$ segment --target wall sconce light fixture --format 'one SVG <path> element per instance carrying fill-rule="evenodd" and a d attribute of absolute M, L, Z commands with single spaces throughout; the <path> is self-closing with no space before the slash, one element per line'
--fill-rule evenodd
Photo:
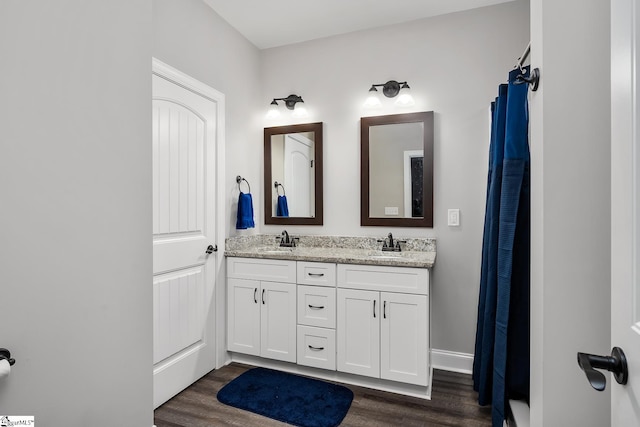
<path fill-rule="evenodd" d="M 382 92 L 386 97 L 391 98 L 399 96 L 395 103 L 397 106 L 411 106 L 415 104 L 412 96 L 410 93 L 410 88 L 406 81 L 404 82 L 398 82 L 394 80 L 391 80 L 382 84 L 373 84 L 369 90 L 369 95 L 364 105 L 365 107 L 370 108 L 381 107 L 381 102 L 380 95 L 377 87 L 382 87 Z"/>
<path fill-rule="evenodd" d="M 277 101 L 283 101 L 286 108 L 293 111 L 292 116 L 297 118 L 306 117 L 308 114 L 304 105 L 304 101 L 301 96 L 292 94 L 285 98 L 274 98 L 270 104 L 270 108 L 267 114 L 267 118 L 272 119 L 280 116 L 280 110 L 279 105 Z"/>

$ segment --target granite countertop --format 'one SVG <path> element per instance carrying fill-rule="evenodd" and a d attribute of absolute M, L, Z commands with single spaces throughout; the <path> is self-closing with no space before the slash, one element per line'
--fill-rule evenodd
<path fill-rule="evenodd" d="M 293 248 L 277 246 L 277 236 L 268 236 L 264 238 L 248 239 L 244 237 L 237 240 L 228 239 L 224 255 L 228 257 L 241 257 L 271 259 L 279 259 L 301 261 L 391 266 L 430 268 L 434 266 L 436 254 L 435 247 L 435 239 L 407 239 L 406 249 L 399 252 L 389 251 L 382 251 L 376 239 L 366 238 L 353 238 L 300 236 L 300 244 Z"/>

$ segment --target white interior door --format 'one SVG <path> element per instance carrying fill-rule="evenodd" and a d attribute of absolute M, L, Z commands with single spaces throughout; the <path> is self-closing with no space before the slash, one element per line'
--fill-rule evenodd
<path fill-rule="evenodd" d="M 638 193 L 640 189 L 640 146 L 638 130 L 639 98 L 638 86 L 638 34 L 639 2 L 635 0 L 612 0 L 612 26 L 612 96 L 611 207 L 611 252 L 612 281 L 611 286 L 611 345 L 622 348 L 627 358 L 629 377 L 627 385 L 620 385 L 608 374 L 607 385 L 611 390 L 611 426 L 640 426 L 640 275 L 637 266 L 640 253 L 640 214 Z"/>
<path fill-rule="evenodd" d="M 314 194 L 314 181 L 313 164 L 314 156 L 313 141 L 300 134 L 286 134 L 284 144 L 284 185 L 287 191 L 287 201 L 290 217 L 311 217 L 315 211 L 313 204 L 315 199 L 310 195 Z"/>
<path fill-rule="evenodd" d="M 216 246 L 215 206 L 216 188 L 216 150 L 217 104 L 205 94 L 186 88 L 175 80 L 168 67 L 159 67 L 154 61 L 153 93 L 153 253 L 154 407 L 157 407 L 214 368 L 216 364 L 214 314 L 214 298 L 217 252 L 206 253 L 209 245 Z M 187 76 L 179 74 L 183 81 Z"/>

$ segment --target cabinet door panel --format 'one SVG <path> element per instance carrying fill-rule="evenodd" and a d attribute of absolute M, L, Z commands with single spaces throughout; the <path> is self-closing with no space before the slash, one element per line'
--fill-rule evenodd
<path fill-rule="evenodd" d="M 260 305 L 258 299 L 260 285 L 259 281 L 228 278 L 228 350 L 254 355 L 260 355 Z"/>
<path fill-rule="evenodd" d="M 296 284 L 269 282 L 261 282 L 260 302 L 261 308 L 261 356 L 289 362 L 296 362 Z"/>
<path fill-rule="evenodd" d="M 381 378 L 426 386 L 428 378 L 428 307 L 427 296 L 421 295 L 386 293 L 381 294 L 382 311 L 381 326 Z"/>
<path fill-rule="evenodd" d="M 337 367 L 339 371 L 379 378 L 380 368 L 379 350 L 380 340 L 380 319 L 379 292 L 345 289 L 337 289 L 337 306 L 338 310 L 337 323 Z"/>

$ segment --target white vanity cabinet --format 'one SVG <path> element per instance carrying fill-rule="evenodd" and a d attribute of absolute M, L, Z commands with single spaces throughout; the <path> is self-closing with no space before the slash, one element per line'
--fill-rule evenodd
<path fill-rule="evenodd" d="M 230 351 L 296 363 L 296 262 L 285 260 L 270 260 L 250 258 L 227 258 L 228 321 L 227 328 L 227 346 Z"/>
<path fill-rule="evenodd" d="M 313 261 L 227 257 L 227 347 L 238 361 L 356 384 L 426 398 L 431 396 L 431 376 L 429 332 L 429 268 L 333 263 Z"/>
<path fill-rule="evenodd" d="M 390 267 L 338 264 L 337 272 L 337 370 L 344 372 L 423 386 L 429 386 L 429 337 L 428 270 L 416 268 Z"/>

